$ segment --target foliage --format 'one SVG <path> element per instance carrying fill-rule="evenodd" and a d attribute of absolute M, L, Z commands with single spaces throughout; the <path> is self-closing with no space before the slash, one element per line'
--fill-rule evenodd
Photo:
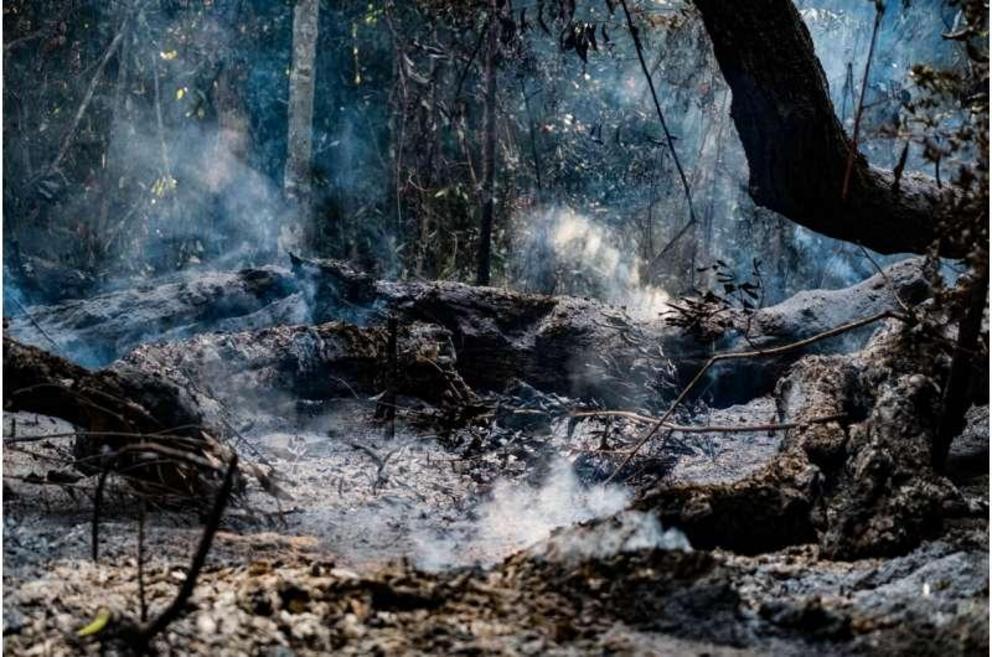
<path fill-rule="evenodd" d="M 316 224 L 306 245 L 287 241 L 281 188 L 286 146 L 286 104 L 292 33 L 292 3 L 257 0 L 12 0 L 3 7 L 6 33 L 4 241 L 10 252 L 9 272 L 29 281 L 44 261 L 86 271 L 97 282 L 124 274 L 151 275 L 194 267 L 269 263 L 290 248 L 352 260 L 366 268 L 401 277 L 471 279 L 479 230 L 485 29 L 491 19 L 488 2 L 353 0 L 322 3 L 318 53 L 313 166 Z M 639 281 L 682 295 L 701 285 L 699 262 L 747 262 L 759 249 L 771 265 L 762 288 L 769 303 L 804 287 L 848 283 L 873 271 L 857 250 L 813 236 L 754 207 L 745 186 L 746 164 L 728 113 L 729 93 L 713 60 L 705 30 L 689 4 L 628 2 L 697 201 L 699 224 L 686 227 L 687 208 L 623 18 L 616 2 L 545 0 L 501 7 L 497 82 L 498 134 L 494 272 L 496 281 L 535 289 L 535 273 L 523 262 L 521 236 L 550 207 L 572 208 L 592 218 L 617 250 L 635 255 Z M 913 143 L 907 168 L 917 168 L 917 149 L 948 181 L 981 190 L 987 180 L 987 133 L 981 131 L 980 61 L 966 66 L 918 66 L 913 79 L 924 93 L 888 92 L 871 107 L 872 145 Z M 965 18 L 948 33 L 952 43 L 981 59 L 981 2 L 954 0 Z M 569 263 L 559 263 L 548 289 L 568 289 Z M 98 76 L 98 65 L 119 32 L 124 40 Z M 902 122 L 896 126 L 885 113 L 902 102 Z M 978 108 L 967 122 L 958 119 L 961 106 Z M 68 143 L 65 159 L 50 168 L 63 143 Z M 82 109 L 79 127 L 67 140 L 74 116 Z"/>

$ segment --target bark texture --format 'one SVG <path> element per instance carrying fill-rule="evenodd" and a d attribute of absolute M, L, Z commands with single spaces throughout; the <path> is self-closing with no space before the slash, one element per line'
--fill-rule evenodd
<path fill-rule="evenodd" d="M 668 486 L 660 485 L 640 499 L 638 507 L 655 510 L 663 522 L 683 528 L 697 548 L 725 547 L 744 553 L 765 552 L 816 539 L 822 556 L 839 560 L 902 554 L 939 530 L 944 519 L 967 508 L 956 488 L 931 468 L 931 449 L 937 435 L 940 416 L 939 382 L 947 372 L 933 369 L 932 363 L 947 365 L 946 358 L 906 344 L 913 339 L 895 323 L 875 338 L 867 349 L 850 355 L 810 356 L 796 363 L 775 388 L 778 416 L 800 422 L 818 416 L 844 414 L 844 422 L 810 425 L 787 432 L 778 456 L 764 468 L 733 484 Z"/>
<path fill-rule="evenodd" d="M 846 201 L 842 194 L 851 145 L 833 110 L 825 77 L 810 36 L 792 0 L 754 0 L 738 4 L 717 0 L 695 0 L 713 45 L 718 64 L 732 92 L 731 112 L 750 166 L 750 192 L 755 202 L 821 234 L 863 245 L 881 253 L 924 253 L 937 241 L 942 256 L 963 257 L 970 246 L 948 238 L 961 232 L 941 229 L 953 221 L 954 192 L 925 176 L 907 173 L 897 184 L 893 173 L 872 167 L 859 152 L 855 157 Z"/>
<path fill-rule="evenodd" d="M 294 8 L 293 31 L 293 60 L 289 88 L 287 158 L 284 177 L 284 185 L 287 196 L 297 203 L 300 218 L 305 228 L 309 227 L 309 217 L 311 206 L 311 187 L 312 128 L 315 84 L 315 57 L 318 34 L 319 0 L 297 0 Z"/>

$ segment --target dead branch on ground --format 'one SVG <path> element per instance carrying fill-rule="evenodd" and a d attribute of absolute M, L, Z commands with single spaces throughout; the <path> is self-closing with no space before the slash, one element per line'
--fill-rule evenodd
<path fill-rule="evenodd" d="M 717 354 L 709 358 L 692 379 L 684 387 L 665 413 L 654 425 L 634 446 L 620 464 L 606 480 L 605 484 L 612 482 L 642 448 L 667 422 L 676 410 L 706 373 L 713 364 L 724 361 L 773 356 L 804 348 L 817 342 L 887 319 L 896 319 L 905 322 L 905 317 L 891 310 L 887 310 L 865 318 L 844 324 L 805 339 L 784 345 L 765 349 Z"/>

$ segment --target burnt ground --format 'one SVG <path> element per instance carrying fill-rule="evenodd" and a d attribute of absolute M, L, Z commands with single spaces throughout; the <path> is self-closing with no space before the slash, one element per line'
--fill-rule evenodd
<path fill-rule="evenodd" d="M 626 488 L 594 484 L 597 463 L 587 453 L 634 430 L 631 422 L 586 422 L 569 434 L 567 418 L 556 418 L 511 431 L 495 422 L 482 434 L 440 438 L 399 419 L 394 436 L 374 418 L 371 404 L 355 400 L 337 402 L 303 424 L 277 431 L 271 425 L 248 437 L 280 473 L 286 499 L 278 500 L 254 488 L 227 517 L 184 617 L 169 627 L 155 645 L 164 654 L 258 655 L 357 654 L 632 654 L 655 655 L 924 654 L 983 655 L 988 645 L 988 523 L 981 517 L 948 522 L 941 534 L 899 557 L 842 561 L 820 558 L 818 545 L 800 545 L 755 556 L 691 549 L 680 532 L 664 532 L 652 515 L 626 510 L 633 494 Z M 117 621 L 139 615 L 136 574 L 138 512 L 129 490 L 111 480 L 99 528 L 100 562 L 91 561 L 91 480 L 53 486 L 48 459 L 68 446 L 55 440 L 24 445 L 33 453 L 4 450 L 4 642 L 10 655 L 100 654 L 100 643 L 75 635 L 104 609 Z M 670 482 L 732 482 L 773 458 L 781 440 L 771 434 L 691 434 L 647 455 Z M 147 600 L 153 613 L 168 603 L 183 578 L 201 527 L 185 513 L 149 508 L 145 525 Z M 960 487 L 982 498 L 988 490 L 986 416 L 976 411 L 952 458 Z M 59 433 L 70 427 L 50 418 L 18 412 L 5 416 L 4 437 Z M 770 401 L 760 401 L 711 413 L 704 420 L 715 424 L 766 417 Z M 119 652 L 106 629 L 104 649 Z"/>
<path fill-rule="evenodd" d="M 361 310 L 369 317 L 319 317 L 301 280 L 278 270 L 222 276 L 68 303 L 32 313 L 45 335 L 24 318 L 11 324 L 13 338 L 63 344 L 79 360 L 104 337 L 93 362 L 119 361 L 91 372 L 5 337 L 5 374 L 22 374 L 4 404 L 4 647 L 17 655 L 127 654 L 120 632 L 139 618 L 138 553 L 141 504 L 134 488 L 111 475 L 100 509 L 98 562 L 92 558 L 95 477 L 68 465 L 101 445 L 66 422 L 35 413 L 61 412 L 91 431 L 107 430 L 108 419 L 70 396 L 72 415 L 33 383 L 113 396 L 113 408 L 143 424 L 151 412 L 164 428 L 202 421 L 227 443 L 203 458 L 235 448 L 246 465 L 272 471 L 268 478 L 252 475 L 229 507 L 187 608 L 153 643 L 160 654 L 261 655 L 355 654 L 972 655 L 988 651 L 988 399 L 973 407 L 949 457 L 947 477 L 933 471 L 929 459 L 946 356 L 895 321 L 842 336 L 816 349 L 765 362 L 713 369 L 672 420 L 695 431 L 662 431 L 607 485 L 625 452 L 645 431 L 644 417 L 629 413 L 577 418 L 600 400 L 626 400 L 625 410 L 658 415 L 687 376 L 671 360 L 699 364 L 716 350 L 780 344 L 920 299 L 920 266 L 908 261 L 847 290 L 805 292 L 742 323 L 692 328 L 634 319 L 596 302 L 450 284 L 388 283 L 318 265 L 332 309 Z M 196 512 L 147 500 L 143 559 L 149 615 L 161 613 L 186 579 L 214 479 Z M 790 421 L 788 430 L 706 430 Z M 110 618 L 101 631 L 78 635 L 94 618 Z M 395 334 L 374 314 L 401 318 Z"/>

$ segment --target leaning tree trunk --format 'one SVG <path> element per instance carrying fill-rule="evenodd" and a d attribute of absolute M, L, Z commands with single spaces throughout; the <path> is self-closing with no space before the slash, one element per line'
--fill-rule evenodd
<path fill-rule="evenodd" d="M 289 90 L 287 157 L 284 176 L 284 187 L 287 197 L 296 205 L 297 219 L 303 230 L 311 230 L 312 192 L 311 169 L 312 147 L 312 128 L 315 80 L 314 62 L 318 35 L 319 0 L 298 0 L 294 9 L 293 32 L 293 60 Z"/>
<path fill-rule="evenodd" d="M 496 145 L 497 138 L 496 125 L 496 73 L 495 62 L 497 54 L 498 43 L 500 0 L 490 0 L 490 12 L 485 73 L 485 110 L 483 144 L 483 184 L 481 192 L 481 213 L 480 240 L 478 248 L 478 265 L 476 281 L 477 285 L 488 285 L 490 281 L 491 265 L 491 246 L 494 216 L 495 192 Z"/>
<path fill-rule="evenodd" d="M 941 188 L 930 178 L 916 174 L 896 178 L 892 173 L 871 167 L 860 153 L 853 158 L 846 197 L 844 191 L 852 146 L 834 113 L 822 67 L 815 54 L 812 39 L 792 0 L 750 0 L 736 3 L 723 0 L 696 0 L 723 74 L 732 91 L 731 113 L 749 162 L 751 197 L 758 203 L 824 235 L 864 245 L 881 253 L 924 252 L 937 242 L 942 256 L 963 257 L 971 247 L 952 238 L 962 232 L 950 229 L 955 193 L 949 188 Z"/>

